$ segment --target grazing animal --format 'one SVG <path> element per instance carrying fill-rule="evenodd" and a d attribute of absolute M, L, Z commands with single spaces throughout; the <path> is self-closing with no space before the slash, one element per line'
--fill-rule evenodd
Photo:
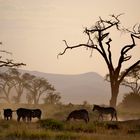
<path fill-rule="evenodd" d="M 23 122 L 24 121 L 31 121 L 32 117 L 32 110 L 30 109 L 23 108 L 19 108 L 16 110 L 17 116 L 17 121 L 19 122 L 22 117 Z"/>
<path fill-rule="evenodd" d="M 35 118 L 35 117 L 39 119 L 40 121 L 42 112 L 40 109 L 32 109 L 32 111 L 31 109 L 32 113 L 31 117 Z"/>
<path fill-rule="evenodd" d="M 10 119 L 11 121 L 12 117 L 12 112 L 14 112 L 10 109 L 3 109 L 4 111 L 3 116 L 4 114 L 4 119 L 7 120 L 9 120 Z"/>
<path fill-rule="evenodd" d="M 84 109 L 80 109 L 82 110 L 75 110 L 70 113 L 67 118 L 67 122 L 68 121 L 72 119 L 75 119 L 73 120 L 77 119 L 81 119 L 85 121 L 87 124 L 89 122 L 89 118 L 88 111 Z"/>
<path fill-rule="evenodd" d="M 96 110 L 98 111 L 99 115 L 98 119 L 100 119 L 100 117 L 101 117 L 103 121 L 103 114 L 110 114 L 111 116 L 111 120 L 112 122 L 114 116 L 115 117 L 117 122 L 117 112 L 115 108 L 111 107 L 101 107 L 98 105 L 94 105 L 93 110 L 93 111 Z"/>

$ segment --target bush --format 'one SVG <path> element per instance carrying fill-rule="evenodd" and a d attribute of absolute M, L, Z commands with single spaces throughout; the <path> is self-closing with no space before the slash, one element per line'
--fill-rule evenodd
<path fill-rule="evenodd" d="M 39 122 L 42 128 L 56 130 L 63 130 L 64 125 L 63 122 L 57 120 L 51 119 L 46 119 L 44 120 L 40 120 Z"/>
<path fill-rule="evenodd" d="M 140 94 L 132 93 L 128 93 L 130 94 L 125 94 L 122 101 L 122 106 L 125 107 L 130 108 L 134 108 L 134 109 L 138 107 L 139 105 L 140 107 Z"/>

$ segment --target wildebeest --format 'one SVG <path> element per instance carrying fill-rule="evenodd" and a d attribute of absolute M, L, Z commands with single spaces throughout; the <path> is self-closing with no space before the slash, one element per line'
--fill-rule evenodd
<path fill-rule="evenodd" d="M 32 117 L 32 111 L 29 109 L 23 108 L 19 108 L 16 110 L 17 116 L 17 121 L 20 121 L 21 117 L 23 121 L 31 121 Z"/>
<path fill-rule="evenodd" d="M 100 119 L 100 117 L 101 117 L 103 121 L 103 114 L 110 114 L 111 116 L 111 122 L 114 116 L 115 117 L 117 122 L 117 112 L 115 108 L 111 107 L 101 107 L 98 105 L 94 105 L 93 110 L 93 111 L 96 110 L 98 111 L 99 115 L 98 119 Z"/>
<path fill-rule="evenodd" d="M 11 121 L 12 117 L 12 111 L 13 113 L 12 109 L 3 109 L 4 113 L 3 111 L 4 118 L 5 120 L 9 120 L 10 119 Z"/>
<path fill-rule="evenodd" d="M 80 109 L 82 110 L 75 110 L 70 113 L 67 118 L 67 122 L 68 121 L 72 119 L 75 119 L 73 120 L 77 119 L 81 119 L 85 121 L 87 124 L 89 122 L 89 118 L 88 111 L 84 109 Z"/>
<path fill-rule="evenodd" d="M 41 115 L 42 113 L 40 109 L 30 109 L 24 108 L 20 108 L 16 110 L 17 116 L 17 121 L 20 121 L 21 117 L 23 121 L 28 121 L 29 123 L 32 119 L 33 118 L 38 117 L 36 118 L 41 119 Z"/>
<path fill-rule="evenodd" d="M 39 109 L 31 109 L 32 113 L 31 117 L 35 118 L 35 117 L 39 119 L 41 119 L 41 117 L 42 111 Z"/>

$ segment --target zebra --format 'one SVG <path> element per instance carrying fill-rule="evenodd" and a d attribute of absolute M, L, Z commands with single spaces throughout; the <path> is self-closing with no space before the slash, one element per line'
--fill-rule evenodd
<path fill-rule="evenodd" d="M 112 122 L 114 116 L 115 117 L 117 122 L 117 112 L 115 108 L 111 107 L 102 107 L 98 105 L 94 105 L 93 108 L 93 110 L 91 111 L 97 110 L 99 114 L 98 119 L 98 121 L 101 117 L 103 121 L 103 114 L 110 114 L 111 116 L 111 120 Z"/>

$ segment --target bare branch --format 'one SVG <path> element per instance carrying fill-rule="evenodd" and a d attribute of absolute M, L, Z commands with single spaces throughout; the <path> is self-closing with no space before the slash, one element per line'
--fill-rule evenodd
<path fill-rule="evenodd" d="M 122 82 L 121 85 L 128 87 L 133 91 L 134 91 L 134 87 L 131 85 L 134 84 L 127 81 L 124 82 Z"/>
<path fill-rule="evenodd" d="M 0 52 L 6 53 L 12 55 L 12 53 L 4 50 L 0 50 Z"/>
<path fill-rule="evenodd" d="M 135 34 L 131 34 L 132 44 L 131 45 L 127 45 L 122 48 L 121 53 L 118 64 L 117 69 L 120 70 L 121 66 L 122 63 L 131 59 L 132 56 L 130 55 L 131 56 L 127 56 L 127 52 L 133 48 L 135 46 L 136 46 L 134 37 L 135 38 L 136 38 L 140 39 L 139 37 L 134 35 Z M 119 71 L 118 70 L 118 72 L 119 72 Z"/>
<path fill-rule="evenodd" d="M 66 41 L 67 40 L 63 40 L 66 46 L 66 47 L 63 52 L 60 52 L 57 57 L 57 59 L 59 55 L 61 55 L 65 54 L 65 53 L 68 49 L 72 49 L 77 48 L 84 46 L 89 48 L 96 49 L 99 51 L 97 47 L 97 45 L 91 45 L 85 44 L 81 44 L 73 46 L 69 47 L 71 46 L 68 46 L 68 45 Z"/>
<path fill-rule="evenodd" d="M 131 59 L 132 56 L 131 55 L 129 56 L 124 57 L 123 61 L 127 61 Z"/>
<path fill-rule="evenodd" d="M 90 29 L 88 29 L 86 30 L 91 33 L 100 32 L 98 31 L 102 32 L 114 26 L 117 26 L 115 27 L 119 30 L 121 30 L 119 26 L 120 22 L 119 17 L 120 16 L 124 14 L 120 14 L 116 16 L 115 15 L 111 15 L 112 19 L 113 20 L 104 20 L 100 17 L 99 16 L 99 21 L 96 22 L 94 26 Z"/>
<path fill-rule="evenodd" d="M 121 76 L 120 81 L 119 79 L 119 83 L 121 83 L 126 75 L 134 68 L 140 63 L 140 60 L 139 60 L 127 69 L 126 70 Z"/>
<path fill-rule="evenodd" d="M 87 27 L 84 31 L 84 33 L 86 33 L 88 37 L 88 41 L 87 44 L 89 45 L 94 45 L 93 40 L 91 38 L 90 34 L 87 29 Z M 90 44 L 90 43 L 91 43 L 92 44 Z"/>
<path fill-rule="evenodd" d="M 112 55 L 110 49 L 110 43 L 112 40 L 110 37 L 109 40 L 105 43 L 108 45 L 108 49 L 109 57 L 108 55 L 109 59 L 109 60 L 112 71 L 114 71 L 112 60 Z"/>
<path fill-rule="evenodd" d="M 101 40 L 102 40 L 108 36 L 109 35 L 109 31 L 108 33 L 103 34 L 101 38 Z"/>
<path fill-rule="evenodd" d="M 27 64 L 21 63 L 13 63 L 12 60 L 2 61 L 1 59 L 0 63 L 0 67 L 4 67 L 5 66 L 10 67 L 14 67 L 23 66 L 21 65 L 25 66 Z"/>
<path fill-rule="evenodd" d="M 134 35 L 135 37 L 140 39 L 140 24 L 135 24 L 132 29 L 133 30 L 127 29 L 125 29 L 126 31 Z"/>
<path fill-rule="evenodd" d="M 14 63 L 13 60 L 5 59 L 7 60 L 0 60 L 0 67 L 5 67 L 3 66 L 10 67 L 18 67 L 23 65 L 23 66 L 27 65 L 23 63 Z M 12 55 L 12 53 L 5 50 L 0 50 L 0 52 L 5 53 Z M 2 42 L 0 42 L 0 45 L 2 45 Z M 2 56 L 0 56 L 0 59 L 2 59 Z"/>

